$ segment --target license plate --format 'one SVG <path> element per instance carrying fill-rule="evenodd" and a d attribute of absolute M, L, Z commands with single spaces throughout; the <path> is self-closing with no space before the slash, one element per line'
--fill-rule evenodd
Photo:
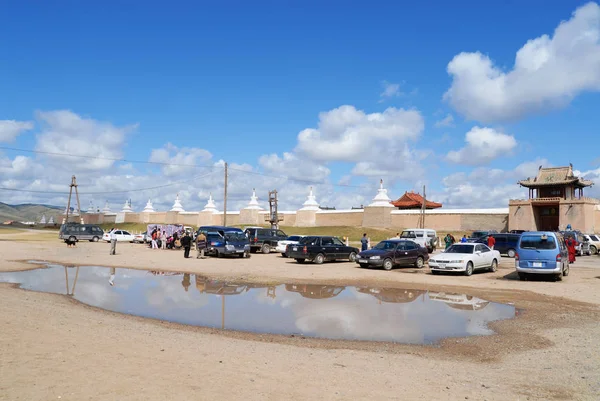
<path fill-rule="evenodd" d="M 534 262 L 532 263 L 533 267 L 541 267 L 544 265 L 540 262 Z"/>
<path fill-rule="evenodd" d="M 358 262 L 361 263 L 367 263 L 367 260 L 363 259 L 359 259 Z"/>
<path fill-rule="evenodd" d="M 238 250 L 237 253 L 244 253 L 244 251 L 242 250 Z"/>
<path fill-rule="evenodd" d="M 440 263 L 439 265 L 438 263 L 438 267 L 442 269 L 446 269 L 446 264 L 444 264 Z"/>
<path fill-rule="evenodd" d="M 298 250 L 297 247 L 293 247 L 293 251 L 297 251 Z"/>

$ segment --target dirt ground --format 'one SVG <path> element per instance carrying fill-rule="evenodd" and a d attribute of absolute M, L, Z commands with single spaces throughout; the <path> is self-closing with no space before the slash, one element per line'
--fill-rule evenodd
<path fill-rule="evenodd" d="M 432 276 L 427 269 L 402 268 L 391 272 L 359 269 L 350 263 L 300 265 L 276 255 L 254 255 L 249 259 L 184 259 L 181 251 L 157 251 L 138 244 L 117 244 L 117 255 L 110 257 L 107 243 L 81 243 L 75 248 L 68 248 L 53 235 L 37 237 L 35 232 L 0 232 L 0 272 L 33 268 L 26 260 L 50 261 L 68 265 L 91 265 L 185 272 L 238 281 L 269 283 L 310 283 L 382 286 L 466 293 L 493 301 L 511 303 L 525 311 L 515 319 L 492 324 L 497 335 L 446 340 L 435 346 L 414 346 L 386 343 L 339 341 L 225 331 L 181 325 L 118 314 L 84 305 L 66 296 L 26 291 L 0 283 L 0 399 L 15 400 L 149 399 L 229 399 L 262 400 L 299 399 L 512 400 L 600 400 L 600 256 L 580 257 L 562 282 L 537 281 L 519 282 L 514 275 L 513 260 L 504 257 L 497 272 L 460 276 Z"/>

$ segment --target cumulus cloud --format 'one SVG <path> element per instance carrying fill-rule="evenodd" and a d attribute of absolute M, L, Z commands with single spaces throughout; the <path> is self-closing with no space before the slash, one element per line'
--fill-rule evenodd
<path fill-rule="evenodd" d="M 188 173 L 193 170 L 202 170 L 202 166 L 208 166 L 209 161 L 212 159 L 212 154 L 207 150 L 199 148 L 184 147 L 180 148 L 168 142 L 163 148 L 157 149 L 153 149 L 148 161 L 155 163 L 163 163 L 162 172 L 165 176 L 176 176 Z M 191 167 L 193 166 L 200 166 L 198 167 Z"/>
<path fill-rule="evenodd" d="M 319 182 L 323 182 L 330 174 L 330 169 L 321 164 L 311 162 L 303 159 L 294 153 L 288 152 L 284 152 L 282 156 L 275 154 L 269 154 L 261 156 L 258 161 L 259 165 L 267 172 L 271 174 L 284 175 L 293 179 Z"/>
<path fill-rule="evenodd" d="M 436 127 L 434 128 L 453 127 L 454 125 L 454 118 L 451 114 L 447 114 L 443 119 L 436 121 L 434 125 Z"/>
<path fill-rule="evenodd" d="M 26 121 L 4 120 L 0 120 L 0 142 L 11 142 L 15 140 L 20 134 L 26 131 L 34 129 L 34 124 L 32 122 Z"/>
<path fill-rule="evenodd" d="M 531 114 L 566 106 L 575 97 L 583 92 L 600 90 L 600 6 L 592 1 L 576 10 L 568 21 L 561 22 L 555 30 L 553 36 L 544 35 L 528 41 L 516 54 L 515 64 L 511 70 L 506 72 L 499 67 L 487 56 L 479 52 L 470 53 L 464 52 L 456 55 L 448 65 L 447 70 L 453 81 L 444 97 L 457 111 L 470 119 L 485 122 L 515 120 Z"/>
<path fill-rule="evenodd" d="M 469 165 L 480 165 L 485 164 L 499 157 L 509 154 L 516 147 L 517 143 L 514 137 L 497 131 L 491 128 L 483 127 L 473 127 L 465 136 L 466 146 L 457 151 L 450 151 L 447 155 L 448 160 L 455 163 Z"/>
<path fill-rule="evenodd" d="M 385 100 L 393 97 L 397 97 L 401 95 L 400 86 L 400 84 L 396 83 L 392 83 L 385 81 L 382 82 L 383 90 L 380 95 L 380 102 L 386 101 Z"/>

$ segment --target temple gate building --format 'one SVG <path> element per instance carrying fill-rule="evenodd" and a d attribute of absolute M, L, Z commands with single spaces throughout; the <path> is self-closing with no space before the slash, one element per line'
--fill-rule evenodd
<path fill-rule="evenodd" d="M 583 192 L 584 188 L 592 186 L 594 182 L 574 176 L 572 164 L 566 167 L 544 168 L 540 167 L 536 177 L 520 181 L 518 185 L 529 189 L 529 196 L 527 200 L 509 200 L 509 230 L 532 230 L 553 231 L 564 230 L 568 225 L 583 232 L 595 232 L 595 211 L 600 203 L 597 199 L 584 197 Z"/>

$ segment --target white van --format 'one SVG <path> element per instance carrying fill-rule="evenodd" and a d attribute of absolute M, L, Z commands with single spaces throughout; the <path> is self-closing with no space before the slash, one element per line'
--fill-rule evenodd
<path fill-rule="evenodd" d="M 436 231 L 429 229 L 412 228 L 410 229 L 406 229 L 401 233 L 400 237 L 403 239 L 409 239 L 428 249 L 428 252 L 432 252 L 436 249 L 438 240 Z"/>

